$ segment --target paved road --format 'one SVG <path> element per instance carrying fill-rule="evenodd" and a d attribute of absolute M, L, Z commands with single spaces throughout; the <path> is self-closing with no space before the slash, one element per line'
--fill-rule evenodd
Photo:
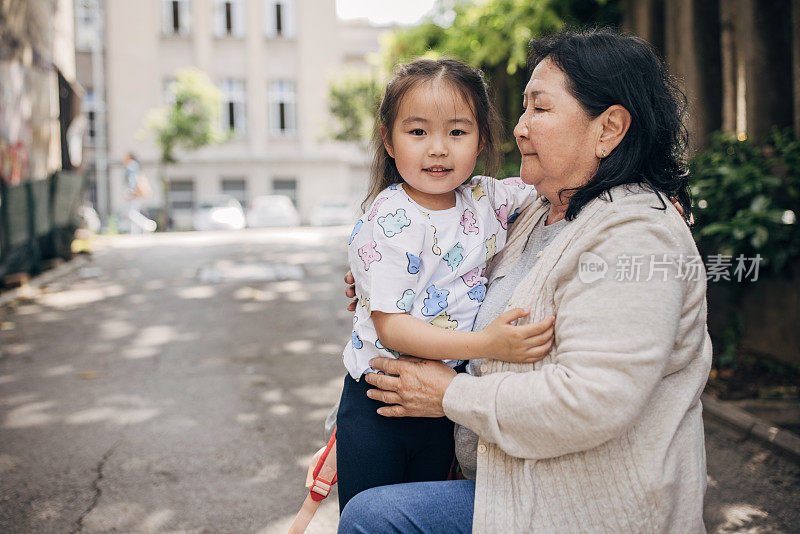
<path fill-rule="evenodd" d="M 345 268 L 346 228 L 154 235 L 145 237 L 123 236 L 101 241 L 90 267 L 75 272 L 48 286 L 41 294 L 0 309 L 0 532 L 284 532 L 304 496 L 302 482 L 309 455 L 322 444 L 321 426 L 328 409 L 338 395 L 343 374 L 339 354 L 351 328 L 340 281 Z M 710 480 L 706 510 L 709 532 L 793 532 L 800 523 L 798 466 L 747 443 L 737 443 L 719 427 L 707 427 Z M 338 510 L 333 497 L 323 504 L 309 532 L 334 532 Z"/>

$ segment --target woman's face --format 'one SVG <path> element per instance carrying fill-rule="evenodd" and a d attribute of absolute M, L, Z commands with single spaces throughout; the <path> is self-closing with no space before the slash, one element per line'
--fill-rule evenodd
<path fill-rule="evenodd" d="M 595 150 L 600 133 L 599 121 L 590 119 L 580 104 L 567 89 L 568 78 L 551 60 L 545 59 L 536 66 L 526 87 L 523 101 L 524 111 L 513 131 L 522 157 L 520 174 L 523 181 L 535 187 L 553 203 L 558 192 L 565 187 L 575 187 L 585 184 L 596 172 L 599 161 L 596 156 Z"/>

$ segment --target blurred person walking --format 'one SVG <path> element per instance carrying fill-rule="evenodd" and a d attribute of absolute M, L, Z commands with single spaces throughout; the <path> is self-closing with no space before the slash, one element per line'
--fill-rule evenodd
<path fill-rule="evenodd" d="M 124 198 L 126 202 L 125 213 L 129 233 L 136 234 L 155 232 L 157 226 L 156 222 L 148 218 L 140 212 L 141 208 L 142 200 L 150 196 L 152 192 L 147 176 L 141 171 L 139 161 L 132 152 L 128 152 L 123 159 L 125 175 L 125 191 Z"/>

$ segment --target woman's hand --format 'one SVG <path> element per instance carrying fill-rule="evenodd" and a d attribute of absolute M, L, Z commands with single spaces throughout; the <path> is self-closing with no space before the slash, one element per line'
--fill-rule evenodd
<path fill-rule="evenodd" d="M 344 277 L 344 281 L 347 285 L 345 291 L 345 295 L 349 298 L 354 299 L 347 305 L 346 309 L 351 312 L 355 312 L 356 306 L 358 301 L 355 298 L 355 281 L 352 273 L 349 269 Z"/>
<path fill-rule="evenodd" d="M 397 359 L 379 357 L 371 360 L 370 365 L 375 369 L 389 374 L 367 373 L 364 380 L 380 389 L 370 389 L 367 393 L 368 397 L 390 405 L 378 409 L 378 414 L 389 417 L 441 417 L 445 416 L 442 404 L 445 391 L 456 374 L 454 370 L 442 362 L 422 359 L 404 355 Z"/>
<path fill-rule="evenodd" d="M 478 333 L 482 338 L 487 349 L 486 357 L 503 361 L 515 363 L 534 363 L 544 358 L 549 352 L 552 346 L 554 337 L 554 317 L 550 316 L 539 322 L 522 325 L 510 324 L 518 319 L 529 315 L 530 311 L 519 308 L 514 308 L 501 314 L 484 329 Z"/>

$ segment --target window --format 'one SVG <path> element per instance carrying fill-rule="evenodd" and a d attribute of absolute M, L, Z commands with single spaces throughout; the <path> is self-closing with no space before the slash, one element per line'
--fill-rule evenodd
<path fill-rule="evenodd" d="M 285 81 L 276 81 L 270 83 L 269 96 L 269 116 L 270 134 L 277 137 L 292 136 L 296 134 L 296 104 L 295 87 L 293 82 Z"/>
<path fill-rule="evenodd" d="M 214 0 L 214 23 L 215 35 L 218 37 L 240 37 L 244 36 L 244 6 L 242 0 Z"/>
<path fill-rule="evenodd" d="M 228 79 L 223 81 L 220 85 L 220 89 L 222 93 L 222 106 L 221 117 L 222 123 L 221 127 L 223 131 L 230 131 L 234 136 L 239 137 L 243 136 L 246 130 L 245 101 L 245 95 L 244 82 L 241 80 Z"/>
<path fill-rule="evenodd" d="M 75 21 L 75 48 L 79 51 L 91 51 L 94 41 L 98 41 L 98 32 L 95 23 L 95 4 L 90 0 L 79 0 L 74 3 Z"/>
<path fill-rule="evenodd" d="M 184 36 L 189 35 L 191 26 L 191 7 L 190 0 L 162 0 L 162 34 L 168 36 L 177 35 Z"/>
<path fill-rule="evenodd" d="M 247 203 L 246 180 L 243 178 L 223 178 L 221 184 L 221 194 L 230 196 L 238 200 L 242 207 L 246 209 Z"/>
<path fill-rule="evenodd" d="M 284 195 L 290 198 L 295 206 L 297 206 L 297 180 L 293 178 L 277 178 L 273 180 L 272 185 L 273 193 L 277 195 Z"/>
<path fill-rule="evenodd" d="M 295 0 L 264 0 L 265 27 L 265 33 L 268 38 L 292 38 L 296 35 L 295 20 Z"/>
<path fill-rule="evenodd" d="M 96 120 L 97 116 L 96 111 L 97 106 L 95 100 L 93 90 L 87 90 L 82 99 L 82 110 L 86 113 L 87 121 L 87 129 L 86 144 L 89 146 L 94 146 L 96 135 Z"/>
<path fill-rule="evenodd" d="M 169 181 L 168 201 L 171 212 L 194 209 L 194 182 L 190 179 L 177 179 Z"/>

